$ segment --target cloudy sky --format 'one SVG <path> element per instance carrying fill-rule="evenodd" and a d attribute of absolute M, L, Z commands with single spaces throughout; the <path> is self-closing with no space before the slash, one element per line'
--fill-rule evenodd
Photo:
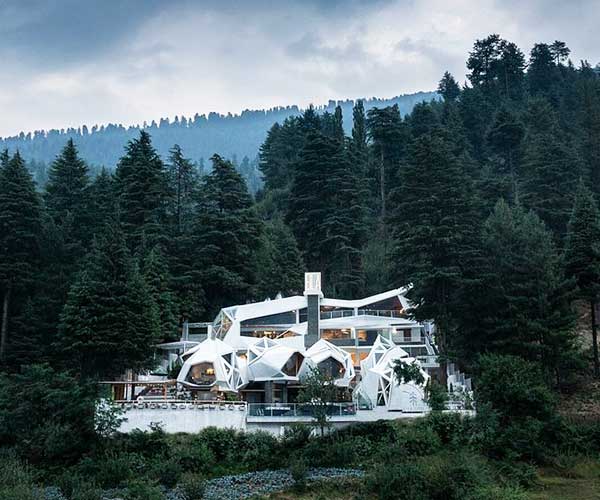
<path fill-rule="evenodd" d="M 594 64 L 600 61 L 598 38 L 599 0 L 294 0 L 0 0 L 0 137 L 25 131 L 100 123 L 140 123 L 165 116 L 186 115 L 214 111 L 225 112 L 292 104 L 323 103 L 330 99 L 396 95 L 435 88 L 441 74 L 448 69 L 462 82 L 465 74 L 464 60 L 474 40 L 495 32 L 516 43 L 527 53 L 536 41 L 565 40 L 571 49 L 574 62 L 586 57 Z"/>

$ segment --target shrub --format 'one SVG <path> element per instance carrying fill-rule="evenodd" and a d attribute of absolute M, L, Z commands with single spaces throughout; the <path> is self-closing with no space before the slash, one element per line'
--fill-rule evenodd
<path fill-rule="evenodd" d="M 18 460 L 14 453 L 4 452 L 0 452 L 0 498 L 3 500 L 41 500 L 38 490 L 35 485 L 33 480 L 33 476 L 30 470 Z"/>
<path fill-rule="evenodd" d="M 150 431 L 144 431 L 136 429 L 125 435 L 121 436 L 120 443 L 125 450 L 131 453 L 135 453 L 150 458 L 167 454 L 169 449 L 168 435 L 164 431 L 161 425 L 157 423 L 152 423 Z"/>
<path fill-rule="evenodd" d="M 312 427 L 302 423 L 294 423 L 285 427 L 283 437 L 283 449 L 298 449 L 305 446 L 308 442 L 312 433 Z"/>
<path fill-rule="evenodd" d="M 239 441 L 236 452 L 240 453 L 242 462 L 245 466 L 251 469 L 260 469 L 281 466 L 279 455 L 280 448 L 278 440 L 270 433 L 263 431 L 254 431 L 256 432 L 241 433 L 239 436 Z"/>
<path fill-rule="evenodd" d="M 163 500 L 164 496 L 160 488 L 153 483 L 138 479 L 128 482 L 126 490 L 125 497 L 128 500 Z"/>
<path fill-rule="evenodd" d="M 529 497 L 524 491 L 518 488 L 507 486 L 506 487 L 495 485 L 486 485 L 477 488 L 466 496 L 464 500 L 527 500 Z"/>
<path fill-rule="evenodd" d="M 514 461 L 503 461 L 499 462 L 495 462 L 494 465 L 503 482 L 513 485 L 521 486 L 527 488 L 535 486 L 538 482 L 538 477 L 536 468 L 532 465 L 524 462 Z"/>
<path fill-rule="evenodd" d="M 368 491 L 377 495 L 379 499 L 388 500 L 394 499 L 403 500 L 462 500 L 472 491 L 492 481 L 492 477 L 487 467 L 480 457 L 468 454 L 460 454 L 445 453 L 431 456 L 414 458 L 408 461 L 377 468 L 368 476 L 365 484 Z"/>
<path fill-rule="evenodd" d="M 453 444 L 455 445 L 462 444 L 466 439 L 465 428 L 461 415 L 454 413 L 431 412 L 426 418 L 426 425 L 430 426 L 440 439 L 443 445 Z"/>
<path fill-rule="evenodd" d="M 215 458 L 216 462 L 226 463 L 231 461 L 233 452 L 237 449 L 239 435 L 234 429 L 222 429 L 214 427 L 209 427 L 202 430 L 198 433 L 198 440 L 206 445 Z"/>
<path fill-rule="evenodd" d="M 290 473 L 294 482 L 295 488 L 301 491 L 305 490 L 308 473 L 308 468 L 306 462 L 302 459 L 296 459 L 291 462 L 290 468 Z"/>
<path fill-rule="evenodd" d="M 135 454 L 125 453 L 118 454 L 114 453 L 108 453 L 105 455 L 97 456 L 93 458 L 89 457 L 84 458 L 76 468 L 79 476 L 89 478 L 93 478 L 97 484 L 104 488 L 110 488 L 120 486 L 136 475 L 145 470 L 145 463 L 143 458 Z"/>
<path fill-rule="evenodd" d="M 395 439 L 396 443 L 403 449 L 405 454 L 411 456 L 421 456 L 434 453 L 441 448 L 441 442 L 439 437 L 432 428 L 419 422 L 415 422 L 407 424 L 401 423 L 397 428 Z"/>
<path fill-rule="evenodd" d="M 173 488 L 177 483 L 183 471 L 179 461 L 173 458 L 162 460 L 157 458 L 153 463 L 149 473 L 149 476 L 156 479 L 160 484 L 165 486 L 168 488 Z"/>
<path fill-rule="evenodd" d="M 425 389 L 426 397 L 427 402 L 430 407 L 432 411 L 441 411 L 446 409 L 446 405 L 449 399 L 447 388 L 443 385 L 432 379 L 430 379 Z"/>
<path fill-rule="evenodd" d="M 415 463 L 407 462 L 377 468 L 367 476 L 365 483 L 365 487 L 368 492 L 376 494 L 380 500 L 428 500 L 427 491 L 427 486 L 420 465 Z"/>
<path fill-rule="evenodd" d="M 182 475 L 179 485 L 179 488 L 185 497 L 186 500 L 199 500 L 203 498 L 205 491 L 205 482 L 202 476 L 195 474 L 187 473 Z"/>
<path fill-rule="evenodd" d="M 177 458 L 181 467 L 183 472 L 197 472 L 208 473 L 215 462 L 215 456 L 205 443 L 197 436 L 185 436 L 184 439 L 173 444 L 171 450 L 172 455 Z"/>
<path fill-rule="evenodd" d="M 340 467 L 345 466 L 352 461 L 351 456 L 352 450 L 347 447 L 344 441 L 337 442 L 324 439 L 314 439 L 309 442 L 302 451 L 302 455 L 304 459 L 310 466 L 317 467 Z"/>

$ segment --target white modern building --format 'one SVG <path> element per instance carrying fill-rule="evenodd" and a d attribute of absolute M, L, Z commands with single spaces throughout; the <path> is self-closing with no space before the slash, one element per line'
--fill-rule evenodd
<path fill-rule="evenodd" d="M 328 299 L 321 294 L 320 273 L 306 273 L 304 295 L 228 307 L 221 310 L 212 324 L 207 326 L 206 338 L 195 344 L 188 339 L 166 346 L 172 352 L 179 350 L 183 366 L 177 379 L 178 384 L 189 392 L 192 399 L 207 400 L 233 392 L 241 400 L 254 404 L 294 403 L 302 386 L 303 379 L 314 368 L 331 377 L 336 385 L 363 407 L 384 407 L 390 411 L 422 411 L 424 407 L 424 387 L 397 382 L 393 370 L 396 360 L 419 364 L 425 381 L 439 369 L 431 325 L 419 323 L 407 317 L 406 312 L 410 305 L 406 296 L 407 288 L 400 288 L 358 300 Z"/>
<path fill-rule="evenodd" d="M 417 416 L 429 410 L 424 390 L 430 378 L 447 379 L 448 387 L 458 392 L 470 392 L 470 381 L 450 364 L 443 378 L 440 373 L 433 324 L 415 322 L 406 315 L 410 305 L 406 295 L 409 288 L 403 287 L 358 300 L 328 299 L 321 294 L 321 273 L 306 273 L 304 294 L 223 308 L 212 323 L 185 324 L 181 340 L 159 346 L 163 363 L 162 372 L 167 375 L 177 363 L 182 365 L 176 380 L 164 375 L 137 376 L 125 381 L 111 382 L 114 399 L 125 408 L 126 420 L 120 428 L 125 432 L 137 428 L 149 428 L 152 423 L 161 422 L 167 432 L 195 432 L 207 426 L 231 427 L 243 430 L 261 429 L 278 434 L 290 423 L 311 421 L 310 405 L 299 404 L 297 400 L 307 376 L 315 369 L 325 374 L 335 386 L 339 396 L 330 406 L 332 426 L 341 426 L 356 422 Z M 398 360 L 418 367 L 423 383 L 398 381 L 393 368 Z M 461 411 L 467 408 L 459 402 L 452 408 Z"/>

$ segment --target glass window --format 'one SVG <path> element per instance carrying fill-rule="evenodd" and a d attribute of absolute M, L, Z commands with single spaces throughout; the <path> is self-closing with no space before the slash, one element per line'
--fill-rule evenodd
<path fill-rule="evenodd" d="M 304 358 L 303 354 L 296 353 L 291 356 L 283 367 L 282 372 L 289 376 L 297 376 L 300 369 L 302 365 Z"/>
<path fill-rule="evenodd" d="M 348 327 L 348 329 L 325 329 L 321 330 L 321 338 L 327 340 L 343 339 L 347 339 L 351 338 L 351 331 Z"/>
<path fill-rule="evenodd" d="M 345 370 L 344 366 L 340 362 L 336 360 L 330 357 L 318 363 L 317 367 L 321 374 L 334 379 L 340 378 L 344 376 Z"/>
<path fill-rule="evenodd" d="M 241 327 L 250 326 L 261 326 L 284 325 L 290 325 L 296 323 L 296 310 L 281 313 L 259 317 L 246 320 L 241 323 Z"/>
<path fill-rule="evenodd" d="M 192 366 L 187 377 L 188 381 L 193 383 L 197 385 L 209 385 L 215 382 L 216 378 L 215 376 L 215 372 L 213 363 L 206 362 L 204 363 L 200 363 Z"/>

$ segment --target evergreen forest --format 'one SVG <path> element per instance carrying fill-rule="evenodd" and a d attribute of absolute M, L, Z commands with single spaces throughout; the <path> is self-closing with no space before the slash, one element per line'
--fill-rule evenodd
<path fill-rule="evenodd" d="M 595 468 L 600 452 L 600 368 L 597 333 L 600 291 L 600 72 L 587 61 L 572 62 L 566 42 L 537 43 L 526 51 L 496 33 L 476 41 L 467 57 L 468 79 L 463 85 L 450 73 L 441 74 L 437 93 L 412 96 L 417 102 L 359 101 L 303 110 L 286 108 L 231 117 L 197 117 L 126 129 L 120 126 L 23 135 L 3 140 L 0 171 L 0 499 L 36 499 L 37 484 L 52 485 L 74 500 L 101 499 L 99 491 L 129 484 L 128 498 L 160 498 L 165 489 L 232 472 L 250 471 L 263 456 L 262 468 L 353 465 L 375 471 L 350 487 L 362 492 L 351 498 L 478 499 L 572 498 L 528 496 L 539 482 L 536 466 L 573 471 L 580 456 L 591 457 Z M 351 299 L 412 283 L 413 318 L 435 321 L 442 362 L 452 362 L 474 377 L 477 416 L 468 420 L 437 412 L 413 426 L 377 423 L 315 439 L 298 429 L 281 439 L 209 430 L 188 441 L 156 431 L 122 436 L 112 434 L 110 416 L 93 426 L 97 381 L 114 378 L 128 369 L 142 371 L 154 368 L 154 345 L 179 339 L 183 321 L 212 321 L 222 307 L 302 293 L 304 271 L 321 271 L 326 296 Z M 595 394 L 595 406 L 576 412 L 573 401 L 582 394 Z M 48 162 L 42 179 L 31 174 L 33 161 Z"/>

